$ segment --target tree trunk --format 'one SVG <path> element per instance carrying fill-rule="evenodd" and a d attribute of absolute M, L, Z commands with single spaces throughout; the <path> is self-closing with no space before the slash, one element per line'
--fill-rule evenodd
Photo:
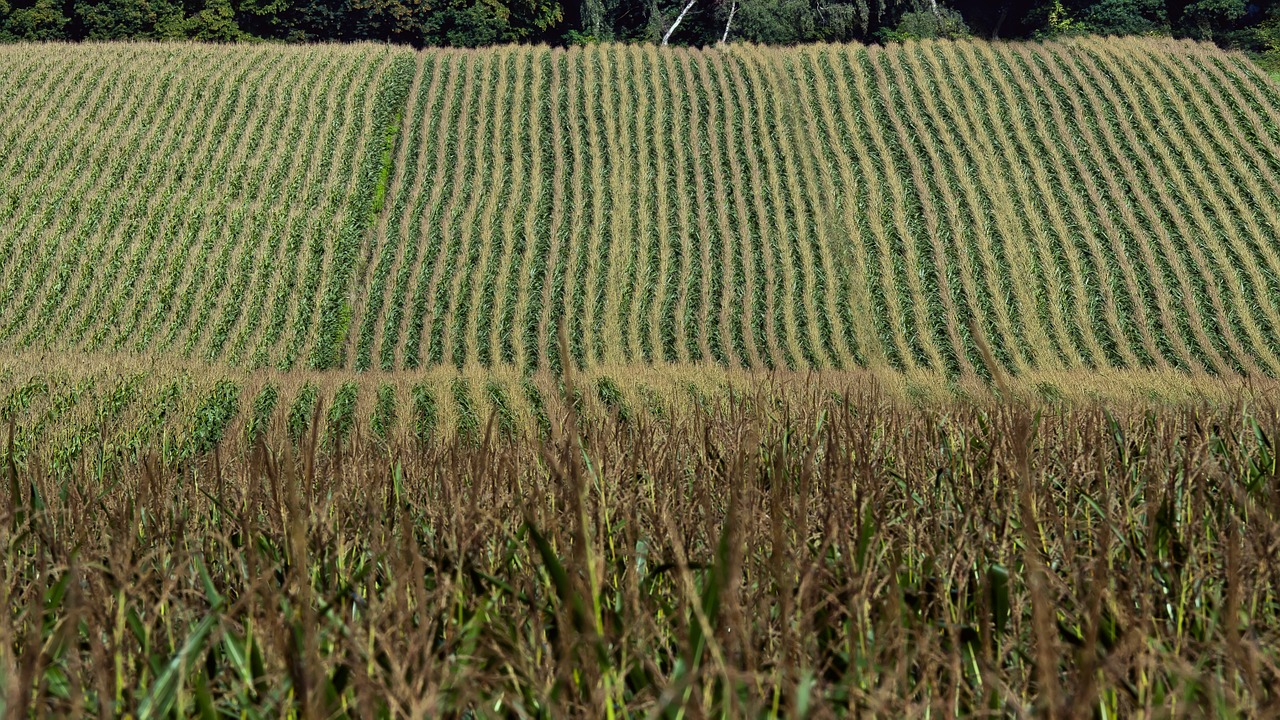
<path fill-rule="evenodd" d="M 991 37 L 992 41 L 998 40 L 1002 28 L 1007 18 L 1010 8 L 1011 0 L 1007 0 L 1002 6 L 996 22 L 992 30 Z"/>
<path fill-rule="evenodd" d="M 668 43 L 671 36 L 681 23 L 688 12 L 697 0 L 689 0 L 674 22 L 664 35 L 662 39 L 661 45 L 666 46 Z"/>
<path fill-rule="evenodd" d="M 721 40 L 721 44 L 726 44 L 730 31 L 731 26 L 736 10 L 737 3 L 736 0 L 732 0 L 729 14 Z"/>

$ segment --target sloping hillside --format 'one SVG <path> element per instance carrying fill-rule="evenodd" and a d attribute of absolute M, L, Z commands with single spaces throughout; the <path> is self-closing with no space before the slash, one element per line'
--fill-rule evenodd
<path fill-rule="evenodd" d="M 746 368 L 893 368 L 962 378 L 987 374 L 976 329 L 998 363 L 1013 374 L 1064 369 L 1136 368 L 1276 376 L 1280 367 L 1280 88 L 1244 59 L 1206 46 L 1157 40 L 1087 40 L 1063 44 L 926 43 L 892 47 L 826 46 L 779 50 L 743 46 L 695 51 L 620 46 L 409 52 L 375 47 L 294 49 L 179 46 L 29 46 L 0 50 L 2 110 L 0 182 L 0 341 L 11 347 L 176 352 L 236 364 L 394 370 L 434 366 L 557 368 L 555 328 L 562 317 L 580 366 L 709 362 Z"/>
<path fill-rule="evenodd" d="M 369 46 L 309 48 L 117 44 L 0 47 L 0 95 L 8 99 L 0 113 L 0 342 L 10 346 L 103 351 L 139 350 L 289 366 L 304 361 L 323 333 L 334 331 L 321 312 L 344 245 L 350 255 L 362 240 L 383 154 L 379 118 L 392 125 L 404 98 L 387 85 L 397 70 L 412 72 L 412 54 Z"/>

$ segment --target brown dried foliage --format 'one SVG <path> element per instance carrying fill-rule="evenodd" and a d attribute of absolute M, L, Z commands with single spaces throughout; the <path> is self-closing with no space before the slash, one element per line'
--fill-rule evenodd
<path fill-rule="evenodd" d="M 550 439 L 501 441 L 490 431 L 477 440 L 392 448 L 360 437 L 323 452 L 314 435 L 295 446 L 281 434 L 251 448 L 227 447 L 177 470 L 153 461 L 100 467 L 86 460 L 77 473 L 55 477 L 36 464 L 5 463 L 0 619 L 0 676 L 15 714 L 213 713 L 488 716 L 777 715 L 821 717 L 849 713 L 1017 716 L 1267 714 L 1280 710 L 1280 639 L 1274 578 L 1280 540 L 1275 442 L 1280 415 L 1274 407 L 1110 412 L 974 403 L 911 411 L 871 391 L 841 398 L 814 392 L 772 396 L 762 391 L 721 405 L 677 412 L 659 422 L 643 414 L 586 423 L 564 410 Z"/>

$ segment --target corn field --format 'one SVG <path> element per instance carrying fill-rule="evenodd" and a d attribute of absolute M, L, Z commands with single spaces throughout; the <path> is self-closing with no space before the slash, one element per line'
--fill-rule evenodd
<path fill-rule="evenodd" d="M 396 370 L 436 367 L 560 371 L 556 327 L 567 324 L 574 366 L 691 365 L 751 370 L 886 369 L 958 381 L 990 379 L 981 344 L 1006 374 L 1120 369 L 1251 377 L 1280 376 L 1280 249 L 1280 87 L 1242 57 L 1184 41 L 1088 40 L 1040 44 L 926 42 L 900 46 L 671 50 L 630 46 L 411 52 L 380 47 L 226 48 L 177 45 L 23 46 L 1 50 L 3 110 L 0 216 L 0 342 L 8 348 L 173 354 L 246 368 Z"/>
<path fill-rule="evenodd" d="M 0 258 L 4 310 L 0 333 L 6 346 L 174 354 L 254 365 L 300 363 L 336 325 L 321 312 L 327 297 L 341 295 L 344 256 L 357 254 L 371 206 L 369 175 L 382 166 L 377 121 L 396 112 L 386 83 L 405 62 L 404 55 L 364 46 L 323 50 L 140 45 L 14 47 L 3 51 L 5 111 Z"/>
<path fill-rule="evenodd" d="M 286 437 L 298 444 L 315 433 L 322 451 L 342 451 L 352 445 L 413 448 L 486 442 L 523 443 L 547 439 L 566 390 L 563 379 L 546 374 L 526 375 L 512 369 L 457 372 L 452 368 L 383 372 L 250 370 L 204 363 L 121 357 L 115 354 L 74 356 L 65 360 L 34 353 L 0 357 L 0 430 L 12 429 L 12 445 L 0 445 L 0 461 L 42 465 L 54 476 L 77 472 L 82 466 L 138 463 L 149 457 L 170 470 L 200 459 L 223 443 L 251 445 L 264 437 Z M 1221 407 L 1280 395 L 1280 383 L 1263 379 L 1247 386 L 1169 374 L 1119 372 L 1008 378 L 997 392 L 983 386 L 939 385 L 905 382 L 900 373 L 843 372 L 813 376 L 777 373 L 767 376 L 732 370 L 622 367 L 578 372 L 571 404 L 584 422 L 624 421 L 663 424 L 690 413 L 719 411 L 759 392 L 784 401 L 813 396 L 831 399 L 852 393 L 873 395 L 904 409 L 939 410 L 987 402 L 994 397 L 1056 412 L 1066 408 L 1098 404 L 1118 408 L 1160 408 Z"/>
<path fill-rule="evenodd" d="M 1032 44 L 932 41 L 890 46 L 722 47 L 701 50 L 622 45 L 418 51 L 392 46 L 0 45 L 0 715 L 12 717 L 956 717 L 1259 717 L 1280 715 L 1280 453 L 1280 85 L 1240 55 L 1183 40 L 1083 38 Z"/>
<path fill-rule="evenodd" d="M 1280 701 L 1277 450 L 1280 416 L 1271 404 L 1114 411 L 1087 405 L 1049 414 L 1006 402 L 908 409 L 873 391 L 769 393 L 757 391 L 713 408 L 685 408 L 658 422 L 617 413 L 594 421 L 577 415 L 573 402 L 550 402 L 550 434 L 530 443 L 456 437 L 433 445 L 385 445 L 368 434 L 335 451 L 318 428 L 298 438 L 284 413 L 253 441 L 239 438 L 176 468 L 153 451 L 123 462 L 82 462 L 69 469 L 8 454 L 0 532 L 0 678 L 14 716 L 263 717 L 760 717 L 911 716 L 1055 717 L 1270 716 Z"/>

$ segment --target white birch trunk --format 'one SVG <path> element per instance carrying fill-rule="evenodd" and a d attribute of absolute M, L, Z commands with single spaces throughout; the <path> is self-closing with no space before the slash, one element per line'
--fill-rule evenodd
<path fill-rule="evenodd" d="M 736 11 L 737 1 L 733 0 L 721 40 L 721 44 L 726 44 L 730 31 L 731 25 Z"/>
<path fill-rule="evenodd" d="M 661 45 L 665 46 L 668 45 L 669 39 L 674 32 L 682 22 L 687 13 L 692 7 L 697 0 L 689 0 L 675 21 L 665 34 L 662 39 Z"/>

